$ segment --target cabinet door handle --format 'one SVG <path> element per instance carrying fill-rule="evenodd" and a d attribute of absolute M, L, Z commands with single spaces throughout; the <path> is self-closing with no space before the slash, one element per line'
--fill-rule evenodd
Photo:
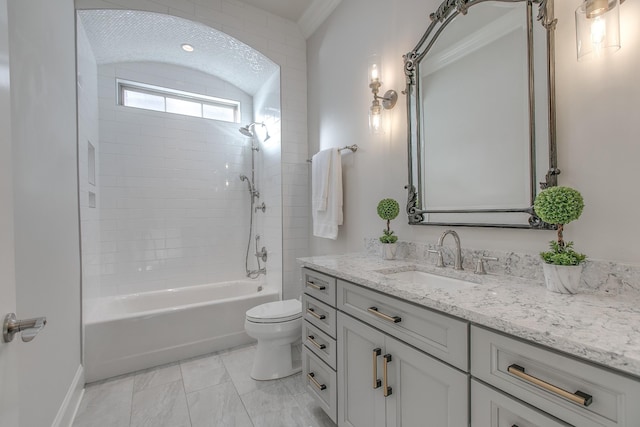
<path fill-rule="evenodd" d="M 326 288 L 326 286 L 322 285 L 318 285 L 311 281 L 306 281 L 306 286 L 310 287 L 317 290 L 325 290 Z"/>
<path fill-rule="evenodd" d="M 320 320 L 324 320 L 326 317 L 325 315 L 321 315 L 314 312 L 316 311 L 312 308 L 307 308 L 306 312 L 316 318 Z"/>
<path fill-rule="evenodd" d="M 311 372 L 307 374 L 307 378 L 310 380 L 313 385 L 321 391 L 325 390 L 327 388 L 325 384 L 320 384 L 315 378 L 315 374 L 312 372 Z"/>
<path fill-rule="evenodd" d="M 384 397 L 389 397 L 392 393 L 392 387 L 388 386 L 388 363 L 392 361 L 392 356 L 389 354 L 387 354 L 383 356 L 383 393 Z"/>
<path fill-rule="evenodd" d="M 373 380 L 373 389 L 378 389 L 381 385 L 381 380 L 377 378 L 377 359 L 381 354 L 381 350 L 380 348 L 376 348 L 374 349 L 373 350 L 372 360 Z"/>
<path fill-rule="evenodd" d="M 386 314 L 379 311 L 377 307 L 369 307 L 367 310 L 368 312 L 373 314 L 380 318 L 381 318 L 392 323 L 398 323 L 402 321 L 401 317 L 397 316 L 391 316 Z"/>
<path fill-rule="evenodd" d="M 317 348 L 321 350 L 325 349 L 326 347 L 326 345 L 325 344 L 321 344 L 316 341 L 315 342 L 315 338 L 313 335 L 309 335 L 307 338 L 307 340 Z"/>
<path fill-rule="evenodd" d="M 521 379 L 544 389 L 545 390 L 560 396 L 573 402 L 583 406 L 589 406 L 593 400 L 592 396 L 586 393 L 579 391 L 572 393 L 535 377 L 525 373 L 525 368 L 522 367 L 516 364 L 512 364 L 508 368 L 509 373 Z"/>

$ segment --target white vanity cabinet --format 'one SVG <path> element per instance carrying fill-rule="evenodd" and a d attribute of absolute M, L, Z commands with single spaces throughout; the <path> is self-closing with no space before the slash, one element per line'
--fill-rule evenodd
<path fill-rule="evenodd" d="M 338 425 L 353 427 L 367 426 L 378 427 L 422 426 L 461 427 L 468 425 L 468 375 L 455 369 L 412 347 L 370 326 L 339 311 L 338 316 L 338 402 Z"/>

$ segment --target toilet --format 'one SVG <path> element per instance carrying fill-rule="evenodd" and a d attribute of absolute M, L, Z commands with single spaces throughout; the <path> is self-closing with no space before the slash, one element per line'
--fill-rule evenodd
<path fill-rule="evenodd" d="M 296 358 L 292 357 L 292 346 L 298 344 L 301 339 L 302 317 L 302 309 L 301 302 L 295 299 L 271 302 L 259 305 L 250 309 L 246 312 L 245 331 L 251 337 L 257 340 L 257 346 L 251 373 L 251 377 L 256 380 L 268 380 L 286 377 L 301 371 L 301 361 Z"/>

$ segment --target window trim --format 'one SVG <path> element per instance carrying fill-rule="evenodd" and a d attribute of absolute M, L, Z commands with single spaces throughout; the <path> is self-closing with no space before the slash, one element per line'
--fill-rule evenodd
<path fill-rule="evenodd" d="M 116 78 L 117 98 L 117 104 L 126 107 L 180 115 L 187 117 L 193 117 L 219 121 L 227 123 L 241 123 L 241 103 L 238 101 L 216 97 L 190 92 L 144 83 L 128 80 Z M 128 106 L 124 104 L 124 94 L 125 90 L 146 94 L 165 97 L 165 106 L 164 111 L 160 110 L 154 110 L 137 107 Z M 197 102 L 201 104 L 201 116 L 186 115 L 166 111 L 166 99 L 168 98 L 193 102 Z M 208 105 L 216 107 L 231 107 L 233 110 L 234 121 L 214 119 L 202 116 L 202 105 Z"/>

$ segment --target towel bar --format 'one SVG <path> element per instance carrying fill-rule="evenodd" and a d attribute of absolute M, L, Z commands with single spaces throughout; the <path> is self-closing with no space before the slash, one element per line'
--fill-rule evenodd
<path fill-rule="evenodd" d="M 358 145 L 355 144 L 350 146 L 345 146 L 341 148 L 338 149 L 338 151 L 349 150 L 353 152 L 355 152 L 359 149 Z M 306 160 L 308 163 L 312 163 L 312 159 L 308 159 Z"/>

